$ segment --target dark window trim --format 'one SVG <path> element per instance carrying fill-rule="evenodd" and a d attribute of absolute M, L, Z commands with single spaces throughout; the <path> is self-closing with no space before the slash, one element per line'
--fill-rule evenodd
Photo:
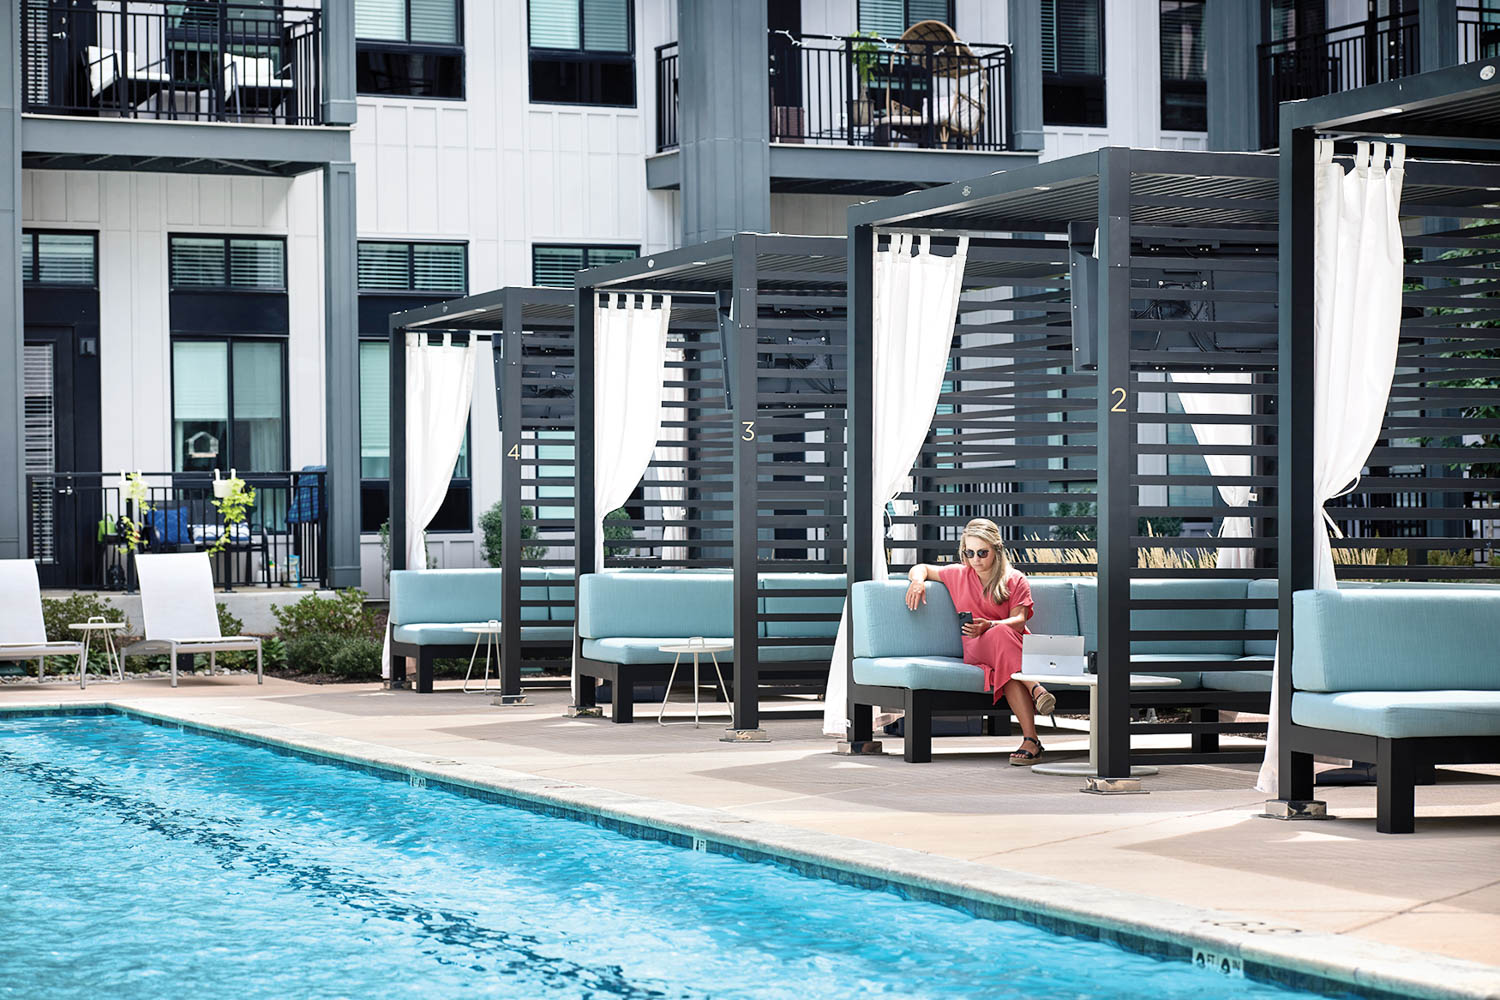
<path fill-rule="evenodd" d="M 458 94 L 445 95 L 414 93 L 409 91 L 393 92 L 356 89 L 358 96 L 380 99 L 417 100 L 461 103 L 467 101 L 467 67 L 466 50 L 462 44 L 454 45 L 443 43 L 411 43 L 372 39 L 356 41 L 356 72 L 359 64 L 358 53 L 363 52 L 400 55 L 424 55 L 443 56 L 455 58 L 459 64 Z"/>
<path fill-rule="evenodd" d="M 377 244 L 407 247 L 407 272 L 414 285 L 415 269 L 415 249 L 417 245 L 456 246 L 462 248 L 464 288 L 451 291 L 435 291 L 410 287 L 402 289 L 365 289 L 357 286 L 357 295 L 380 295 L 410 297 L 415 296 L 432 296 L 435 304 L 449 298 L 466 296 L 470 278 L 469 242 L 465 240 L 422 239 L 399 240 L 378 238 L 370 239 L 356 238 L 356 280 L 358 284 L 358 247 L 363 244 Z"/>
<path fill-rule="evenodd" d="M 93 255 L 92 268 L 93 280 L 90 284 L 68 283 L 47 283 L 34 278 L 30 281 L 23 282 L 24 288 L 59 289 L 99 289 L 100 266 L 99 229 L 38 228 L 23 227 L 22 232 L 23 237 L 29 237 L 28 243 L 33 275 L 39 274 L 39 235 L 87 235 L 92 237 Z"/>
<path fill-rule="evenodd" d="M 402 0 L 405 13 L 404 39 L 400 40 L 365 38 L 356 35 L 356 45 L 363 43 L 398 46 L 407 49 L 424 49 L 429 51 L 444 50 L 450 51 L 456 49 L 462 52 L 465 42 L 465 6 L 462 0 L 452 0 L 455 12 L 455 21 L 456 41 L 451 43 L 412 42 L 412 8 L 410 0 Z"/>
<path fill-rule="evenodd" d="M 235 334 L 231 335 L 180 333 L 174 332 L 169 333 L 169 426 L 171 430 L 173 456 L 169 459 L 175 467 L 176 432 L 175 397 L 175 344 L 180 341 L 189 342 L 215 342 L 226 343 L 226 404 L 227 422 L 232 425 L 234 420 L 233 345 L 235 341 L 255 342 L 278 341 L 281 345 L 281 414 L 283 463 L 291 464 L 289 404 L 289 337 L 285 334 Z M 232 457 L 224 461 L 224 471 L 239 467 Z M 227 449 L 233 451 L 233 431 L 226 436 Z M 188 471 L 173 468 L 173 473 Z M 292 471 L 288 470 L 258 470 L 263 471 Z M 247 472 L 258 471 L 247 468 Z"/>
<path fill-rule="evenodd" d="M 1162 132 L 1206 132 L 1206 66 L 1204 76 L 1196 78 L 1168 77 L 1166 72 L 1165 47 L 1161 45 L 1162 20 L 1161 20 L 1163 0 L 1158 0 L 1159 34 L 1158 44 L 1159 64 L 1158 127 Z M 1169 93 L 1198 95 L 1203 94 L 1205 109 L 1205 120 L 1203 129 L 1169 126 L 1166 121 L 1167 99 Z M 1201 6 L 1206 6 L 1206 0 L 1200 0 Z M 1202 29 L 1202 23 L 1200 19 L 1200 37 Z"/>
<path fill-rule="evenodd" d="M 1064 86 L 1098 86 L 1104 109 L 1102 121 L 1085 124 L 1046 121 L 1044 116 L 1044 126 L 1054 125 L 1065 128 L 1108 128 L 1107 89 L 1108 52 L 1107 35 L 1107 23 L 1105 19 L 1104 0 L 1092 0 L 1097 13 L 1100 73 L 1094 74 L 1051 72 L 1043 71 L 1042 78 L 1045 105 L 1045 91 L 1049 84 Z"/>
<path fill-rule="evenodd" d="M 287 236 L 283 234 L 267 233 L 236 233 L 230 234 L 207 232 L 167 232 L 168 277 L 168 291 L 173 292 L 198 293 L 220 291 L 231 291 L 237 294 L 259 294 L 287 296 L 288 290 Z M 280 244 L 283 284 L 278 288 L 229 284 L 229 240 L 274 240 Z M 192 239 L 219 239 L 223 241 L 225 285 L 197 285 L 179 286 L 175 284 L 172 262 L 172 242 L 179 238 Z"/>
<path fill-rule="evenodd" d="M 531 245 L 531 276 L 533 285 L 539 285 L 536 273 L 536 250 L 542 249 L 584 250 L 584 269 L 599 265 L 589 265 L 588 260 L 589 250 L 624 250 L 633 251 L 637 257 L 641 256 L 641 244 L 607 243 L 582 243 L 536 242 Z"/>
<path fill-rule="evenodd" d="M 956 5 L 955 0 L 946 0 L 946 17 L 944 23 L 957 30 L 956 19 Z M 903 31 L 908 30 L 913 24 L 919 22 L 913 22 L 910 8 L 912 0 L 902 0 L 903 12 L 903 21 L 906 26 Z M 855 22 L 857 27 L 862 23 L 862 9 L 866 0 L 856 0 L 856 18 Z"/>
<path fill-rule="evenodd" d="M 633 101 L 629 104 L 606 104 L 584 101 L 561 101 L 536 98 L 532 92 L 530 66 L 533 61 L 552 61 L 600 64 L 630 65 L 633 78 L 638 70 L 636 65 L 637 43 L 634 0 L 625 0 L 628 51 L 623 52 L 590 50 L 583 47 L 586 31 L 586 21 L 583 0 L 575 0 L 578 7 L 579 49 L 564 49 L 533 46 L 531 42 L 531 0 L 526 2 L 528 82 L 528 103 L 547 106 L 592 107 L 624 109 L 638 109 L 640 105 L 640 88 L 638 79 L 633 89 Z"/>
<path fill-rule="evenodd" d="M 635 7 L 634 0 L 624 0 L 626 12 L 628 49 L 626 53 L 614 52 L 594 52 L 583 47 L 586 36 L 586 18 L 583 0 L 575 0 L 578 8 L 579 42 L 579 49 L 557 49 L 532 45 L 530 33 L 531 23 L 531 0 L 527 0 L 526 10 L 527 26 L 527 44 L 529 53 L 552 53 L 547 58 L 558 58 L 557 53 L 573 53 L 583 55 L 606 56 L 624 56 L 633 59 L 636 54 Z"/>

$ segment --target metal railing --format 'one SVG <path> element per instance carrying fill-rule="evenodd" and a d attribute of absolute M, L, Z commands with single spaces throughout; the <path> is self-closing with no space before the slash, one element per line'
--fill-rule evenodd
<path fill-rule="evenodd" d="M 1280 102 L 1317 97 L 1400 78 L 1420 72 L 1420 49 L 1417 11 L 1410 10 L 1397 14 L 1378 17 L 1288 39 L 1258 45 L 1260 104 L 1260 136 L 1262 148 L 1272 148 L 1279 144 L 1279 108 Z"/>
<path fill-rule="evenodd" d="M 769 33 L 769 134 L 772 142 L 1007 151 L 1014 148 L 1011 50 L 1005 45 L 962 45 L 934 42 L 887 42 L 855 36 L 797 35 L 781 31 Z M 678 145 L 678 51 L 676 42 L 657 47 L 657 147 L 660 152 Z"/>
<path fill-rule="evenodd" d="M 125 0 L 86 8 L 69 0 L 21 0 L 21 62 L 24 109 L 27 113 L 79 116 L 308 125 L 321 124 L 321 12 L 317 7 L 268 6 L 201 0 L 170 4 Z"/>
<path fill-rule="evenodd" d="M 1458 35 L 1458 64 L 1500 57 L 1500 10 L 1461 5 L 1457 9 Z"/>
<path fill-rule="evenodd" d="M 215 579 L 220 586 L 327 586 L 327 513 L 325 472 L 315 471 L 246 473 L 240 476 L 256 494 L 243 522 L 227 527 L 215 505 L 211 472 L 141 473 L 147 499 L 141 505 L 126 497 L 119 473 L 66 472 L 27 475 L 28 556 L 36 560 L 43 586 L 87 590 L 135 590 L 135 575 L 131 552 L 178 552 L 207 550 L 227 531 L 230 543 L 213 560 Z"/>

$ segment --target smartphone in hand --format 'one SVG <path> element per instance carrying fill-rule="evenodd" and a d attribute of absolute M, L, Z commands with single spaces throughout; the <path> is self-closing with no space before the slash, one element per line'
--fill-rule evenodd
<path fill-rule="evenodd" d="M 969 625 L 973 623 L 973 613 L 969 612 L 959 612 L 957 616 L 960 623 L 961 627 Z"/>

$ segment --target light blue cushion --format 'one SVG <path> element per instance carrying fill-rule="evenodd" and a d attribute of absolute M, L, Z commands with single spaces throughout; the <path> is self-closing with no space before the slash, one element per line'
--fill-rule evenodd
<path fill-rule="evenodd" d="M 1247 609 L 1245 613 L 1245 627 L 1247 631 L 1258 630 L 1268 630 L 1275 631 L 1279 629 L 1278 612 L 1276 608 L 1266 609 Z M 1279 592 L 1278 580 L 1272 579 L 1257 579 L 1248 581 L 1247 597 L 1254 599 L 1275 599 Z M 1246 655 L 1274 657 L 1276 648 L 1276 639 L 1252 639 L 1246 638 L 1244 651 Z"/>
<path fill-rule="evenodd" d="M 811 645 L 773 646 L 760 646 L 758 650 L 758 660 L 762 663 L 779 663 L 807 661 L 830 663 L 833 655 L 833 645 Z"/>
<path fill-rule="evenodd" d="M 575 575 L 573 570 L 565 567 L 548 567 L 544 569 L 549 583 L 548 596 L 552 604 L 550 608 L 550 620 L 557 622 L 574 622 L 575 589 L 574 584 Z"/>
<path fill-rule="evenodd" d="M 585 639 L 581 646 L 582 655 L 587 658 L 607 662 L 626 664 L 671 664 L 677 654 L 661 651 L 658 647 L 668 640 L 660 637 L 612 637 L 600 639 Z M 732 662 L 732 651 L 717 652 L 713 657 L 702 653 L 699 658 L 701 669 L 711 669 L 714 656 L 721 665 Z M 691 667 L 692 659 L 690 654 L 683 654 L 681 661 Z"/>
<path fill-rule="evenodd" d="M 930 656 L 857 657 L 852 664 L 855 683 L 870 685 L 908 688 L 918 690 L 936 690 L 981 693 L 985 692 L 985 677 L 982 668 L 964 663 L 960 657 Z"/>
<path fill-rule="evenodd" d="M 1302 726 L 1395 739 L 1430 737 L 1500 736 L 1500 691 L 1452 690 L 1422 691 L 1352 691 L 1329 694 L 1298 691 L 1292 697 L 1292 720 Z"/>
<path fill-rule="evenodd" d="M 1075 636 L 1080 634 L 1075 594 L 1075 581 L 1070 579 L 1042 578 L 1032 577 L 1028 579 L 1033 597 L 1033 616 L 1028 622 L 1028 628 L 1034 633 Z"/>
<path fill-rule="evenodd" d="M 926 583 L 926 603 L 911 612 L 905 605 L 907 585 L 905 580 L 859 582 L 854 585 L 851 609 L 853 632 L 853 650 L 855 658 L 876 657 L 950 657 L 962 660 L 962 634 L 954 606 L 945 586 L 937 582 Z"/>
<path fill-rule="evenodd" d="M 546 570 L 539 567 L 521 567 L 520 572 L 522 581 L 520 598 L 523 602 L 532 601 L 544 602 L 549 600 L 549 588 L 547 584 Z M 550 620 L 549 610 L 546 605 L 527 606 L 524 602 L 521 609 L 521 621 L 526 622 L 546 622 Z"/>
<path fill-rule="evenodd" d="M 461 623 L 443 623 L 439 624 L 417 624 L 396 626 L 393 631 L 393 640 L 418 645 L 452 645 L 473 646 L 477 639 L 483 638 L 480 634 L 465 632 Z M 572 638 L 572 629 L 564 626 L 544 626 L 524 626 L 521 635 L 523 641 L 570 642 Z M 483 624 L 481 621 L 467 624 Z"/>
<path fill-rule="evenodd" d="M 802 573 L 764 573 L 759 576 L 759 589 L 763 591 L 794 590 L 828 590 L 827 596 L 759 597 L 759 610 L 768 614 L 821 614 L 834 616 L 831 621 L 772 621 L 763 623 L 762 635 L 770 637 L 795 637 L 832 638 L 838 633 L 838 617 L 843 609 L 846 593 L 846 574 Z"/>
<path fill-rule="evenodd" d="M 1220 610 L 1193 609 L 1132 611 L 1132 629 L 1164 631 L 1170 630 L 1188 633 L 1183 640 L 1153 640 L 1132 642 L 1132 654 L 1205 653 L 1244 655 L 1244 644 L 1242 639 L 1220 639 L 1192 640 L 1192 630 L 1244 630 L 1246 614 L 1241 606 Z M 1151 579 L 1131 581 L 1132 598 L 1143 600 L 1204 599 L 1240 600 L 1246 597 L 1248 581 L 1215 579 Z M 1075 586 L 1080 629 L 1086 640 L 1086 650 L 1093 651 L 1098 649 L 1098 603 L 1097 584 L 1092 581 Z"/>
<path fill-rule="evenodd" d="M 479 622 L 501 619 L 501 570 L 492 568 L 471 569 L 395 570 L 390 575 L 390 622 L 397 625 L 406 624 Z"/>
<path fill-rule="evenodd" d="M 1167 690 L 1185 690 L 1196 689 L 1202 686 L 1200 671 L 1190 671 L 1186 672 L 1157 669 L 1158 665 L 1165 667 L 1169 665 L 1186 661 L 1196 661 L 1231 662 L 1237 660 L 1236 656 L 1221 653 L 1176 652 L 1172 653 L 1133 653 L 1131 657 L 1131 668 L 1133 673 L 1177 678 L 1181 683 L 1178 688 Z"/>
<path fill-rule="evenodd" d="M 1500 593 L 1475 589 L 1425 590 L 1304 590 L 1293 595 L 1295 638 L 1293 677 L 1297 690 L 1318 692 L 1373 691 L 1500 690 L 1500 660 L 1494 652 L 1500 648 Z"/>
<path fill-rule="evenodd" d="M 732 598 L 734 581 L 730 575 L 667 572 L 652 574 L 598 573 L 584 575 L 580 580 L 579 609 L 579 634 L 588 640 L 627 636 L 672 638 L 695 636 L 725 636 L 733 634 Z"/>
<path fill-rule="evenodd" d="M 1253 664 L 1264 666 L 1266 669 L 1251 669 L 1231 671 L 1204 671 L 1201 676 L 1201 683 L 1204 688 L 1237 692 L 1268 693 L 1272 690 L 1272 672 L 1270 668 L 1273 661 L 1271 657 L 1247 656 L 1235 662 L 1248 665 Z"/>

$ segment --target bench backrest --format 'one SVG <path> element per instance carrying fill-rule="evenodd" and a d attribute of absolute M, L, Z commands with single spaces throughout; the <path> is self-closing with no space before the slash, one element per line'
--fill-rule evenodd
<path fill-rule="evenodd" d="M 466 569 L 395 570 L 390 573 L 390 622 L 396 625 L 434 623 L 484 622 L 492 619 L 500 620 L 502 603 L 501 570 L 492 568 Z"/>
<path fill-rule="evenodd" d="M 1186 632 L 1182 640 L 1145 640 L 1132 642 L 1132 652 L 1143 654 L 1198 653 L 1245 655 L 1244 639 L 1192 639 L 1191 631 L 1242 631 L 1246 626 L 1245 608 L 1233 607 L 1220 610 L 1144 610 L 1131 612 L 1132 629 Z M 1152 579 L 1132 581 L 1131 594 L 1137 600 L 1204 600 L 1209 599 L 1242 600 L 1247 596 L 1247 581 L 1234 579 Z M 1090 580 L 1078 584 L 1076 588 L 1079 622 L 1089 652 L 1098 649 L 1098 599 L 1097 582 Z"/>
<path fill-rule="evenodd" d="M 764 573 L 759 576 L 759 591 L 820 591 L 816 594 L 794 594 L 782 597 L 760 596 L 758 602 L 759 610 L 764 614 L 826 616 L 829 620 L 775 620 L 761 623 L 762 637 L 781 638 L 797 637 L 833 639 L 838 633 L 838 617 L 843 609 L 847 587 L 845 574 L 806 573 Z"/>
<path fill-rule="evenodd" d="M 905 605 L 906 580 L 859 581 L 853 586 L 850 611 L 853 631 L 853 656 L 858 657 L 913 656 L 963 656 L 962 638 L 953 603 L 945 586 L 939 582 L 927 582 L 925 603 L 912 612 Z"/>
<path fill-rule="evenodd" d="M 725 574 L 665 573 L 599 573 L 583 575 L 579 581 L 578 635 L 586 639 L 623 637 L 670 638 L 693 636 L 728 637 L 733 633 L 733 576 Z"/>
<path fill-rule="evenodd" d="M 1500 690 L 1500 594 L 1490 590 L 1303 590 L 1293 595 L 1294 646 L 1292 672 L 1294 686 L 1301 690 L 1323 692 L 1351 691 Z"/>

